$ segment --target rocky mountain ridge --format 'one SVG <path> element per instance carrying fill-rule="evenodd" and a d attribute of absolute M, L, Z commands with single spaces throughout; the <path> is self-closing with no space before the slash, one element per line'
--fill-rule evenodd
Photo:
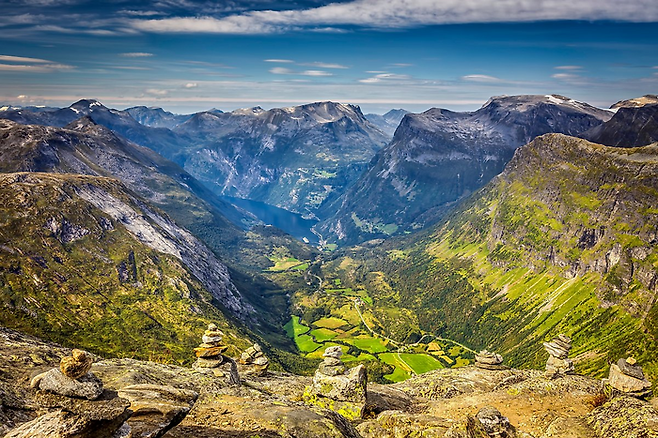
<path fill-rule="evenodd" d="M 382 131 L 387 134 L 392 138 L 396 130 L 404 116 L 410 112 L 403 109 L 393 109 L 382 115 L 378 114 L 366 114 L 365 117 Z"/>
<path fill-rule="evenodd" d="M 501 172 L 517 148 L 539 135 L 555 131 L 575 136 L 611 118 L 613 113 L 561 96 L 505 96 L 492 98 L 476 112 L 459 113 L 435 108 L 420 114 L 407 114 L 403 119 L 391 143 L 378 154 L 369 167 L 347 192 L 324 209 L 328 218 L 318 226 L 324 236 L 341 243 L 350 244 L 421 228 L 431 223 L 451 209 L 454 203 L 469 195 Z"/>

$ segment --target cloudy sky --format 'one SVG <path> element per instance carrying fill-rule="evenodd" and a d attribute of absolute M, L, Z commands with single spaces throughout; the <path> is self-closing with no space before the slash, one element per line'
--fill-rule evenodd
<path fill-rule="evenodd" d="M 605 107 L 621 99 L 658 93 L 658 1 L 652 0 L 390 0 L 296 1 L 262 0 L 201 1 L 197 0 L 4 0 L 0 20 L 0 104 L 32 104 L 65 106 L 81 98 L 96 98 L 109 106 L 120 108 L 136 105 L 153 105 L 177 112 L 190 112 L 216 107 L 224 110 L 259 105 L 267 108 L 327 100 L 356 103 L 366 111 L 383 112 L 393 107 L 419 111 L 435 106 L 459 110 L 477 108 L 492 95 L 557 93 Z"/>

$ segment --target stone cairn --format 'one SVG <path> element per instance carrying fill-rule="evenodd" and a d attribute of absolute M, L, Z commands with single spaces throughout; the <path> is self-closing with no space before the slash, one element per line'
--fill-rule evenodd
<path fill-rule="evenodd" d="M 103 385 L 101 380 L 92 373 L 90 371 L 93 361 L 92 357 L 87 353 L 81 350 L 75 349 L 72 352 L 72 356 L 68 356 L 61 359 L 60 367 L 49 370 L 34 377 L 31 382 L 31 387 L 63 396 L 96 400 L 103 393 Z"/>
<path fill-rule="evenodd" d="M 240 359 L 240 363 L 247 366 L 245 373 L 246 374 L 260 377 L 266 375 L 269 364 L 269 359 L 264 354 L 259 344 L 255 343 L 252 347 L 247 348 L 242 354 Z"/>
<path fill-rule="evenodd" d="M 192 365 L 194 369 L 209 369 L 214 371 L 216 375 L 221 376 L 225 375 L 222 371 L 218 369 L 224 361 L 222 353 L 228 349 L 228 346 L 224 345 L 222 341 L 224 335 L 223 332 L 218 329 L 216 325 L 211 323 L 202 337 L 202 342 L 198 347 L 194 349 L 197 358 L 196 362 Z"/>
<path fill-rule="evenodd" d="M 481 350 L 475 357 L 475 366 L 482 369 L 493 370 L 505 370 L 510 368 L 502 364 L 504 358 L 499 354 L 487 351 L 488 350 Z"/>
<path fill-rule="evenodd" d="M 215 324 L 210 323 L 202 338 L 202 342 L 198 347 L 194 349 L 197 359 L 192 368 L 201 372 L 211 372 L 218 377 L 224 377 L 227 373 L 220 368 L 226 361 L 230 366 L 228 373 L 229 383 L 233 385 L 240 385 L 239 375 L 237 369 L 237 365 L 234 360 L 221 354 L 229 348 L 222 342 L 224 334 Z"/>
<path fill-rule="evenodd" d="M 638 398 L 644 398 L 651 394 L 651 382 L 646 379 L 643 372 L 642 367 L 638 365 L 636 360 L 632 357 L 619 359 L 618 363 L 611 365 L 609 376 L 605 383 L 620 393 Z"/>
<path fill-rule="evenodd" d="M 571 339 L 564 334 L 560 334 L 551 341 L 552 342 L 542 343 L 549 355 L 546 365 L 546 377 L 551 379 L 562 375 L 574 373 L 574 365 L 572 360 L 568 358 L 571 347 Z"/>
<path fill-rule="evenodd" d="M 306 388 L 303 399 L 308 403 L 338 412 L 345 417 L 351 420 L 361 418 L 366 406 L 366 397 L 367 387 L 365 367 L 361 365 L 347 370 L 341 359 L 343 353 L 340 346 L 327 347 L 323 355 L 324 359 L 314 376 L 312 386 Z"/>

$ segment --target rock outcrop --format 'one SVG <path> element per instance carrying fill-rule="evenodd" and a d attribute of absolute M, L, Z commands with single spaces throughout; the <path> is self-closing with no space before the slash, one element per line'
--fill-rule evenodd
<path fill-rule="evenodd" d="M 546 377 L 551 379 L 562 375 L 569 374 L 574 372 L 574 365 L 572 360 L 568 358 L 571 347 L 571 339 L 565 335 L 560 334 L 550 342 L 543 343 L 544 347 L 549 354 L 548 360 L 546 364 Z"/>
<path fill-rule="evenodd" d="M 367 391 L 366 372 L 363 364 L 347 370 L 341 361 L 342 351 L 340 346 L 327 347 L 323 355 L 324 360 L 320 365 L 314 376 L 312 385 L 306 389 L 303 397 L 306 402 L 312 404 L 335 411 L 349 419 L 356 419 L 362 416 L 366 406 Z"/>
<path fill-rule="evenodd" d="M 648 396 L 651 392 L 651 382 L 646 379 L 641 366 L 637 365 L 636 360 L 632 357 L 625 359 L 621 359 L 615 364 L 611 365 L 608 379 L 604 382 L 611 387 L 616 392 L 626 395 L 642 398 Z"/>

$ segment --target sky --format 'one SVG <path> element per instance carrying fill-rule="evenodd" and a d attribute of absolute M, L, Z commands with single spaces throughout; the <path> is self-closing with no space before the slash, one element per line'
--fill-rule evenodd
<path fill-rule="evenodd" d="M 225 110 L 257 106 L 271 108 L 327 100 L 358 104 L 364 111 L 382 113 L 396 107 L 418 112 L 434 107 L 462 110 L 478 109 L 490 96 L 522 94 L 559 94 L 606 108 L 618 100 L 658 93 L 658 1 L 652 0 L 371 0 L 322 1 L 238 0 L 219 1 L 189 0 L 3 0 L 0 21 L 0 104 L 66 106 L 82 98 L 96 98 L 108 106 L 121 109 L 138 105 L 157 106 L 176 113 L 189 113 L 214 108 Z"/>

